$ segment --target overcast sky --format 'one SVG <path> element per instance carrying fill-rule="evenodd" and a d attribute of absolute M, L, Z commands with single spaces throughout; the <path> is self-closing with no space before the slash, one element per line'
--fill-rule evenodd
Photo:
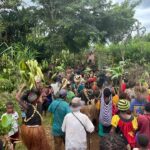
<path fill-rule="evenodd" d="M 150 0 L 142 0 L 141 4 L 138 6 L 137 6 L 135 14 L 135 18 L 137 18 L 142 24 L 142 25 L 146 27 L 147 32 L 150 32 Z M 111 0 L 114 2 L 119 2 L 120 3 L 124 1 L 125 0 Z M 30 1 L 32 0 L 23 0 L 30 5 L 32 3 Z"/>
<path fill-rule="evenodd" d="M 135 19 L 136 17 L 142 24 L 142 25 L 146 27 L 147 32 L 150 32 L 150 0 L 142 0 L 142 1 L 139 6 L 136 7 L 135 15 Z M 111 0 L 114 2 L 119 2 L 120 3 L 124 1 L 125 0 Z"/>

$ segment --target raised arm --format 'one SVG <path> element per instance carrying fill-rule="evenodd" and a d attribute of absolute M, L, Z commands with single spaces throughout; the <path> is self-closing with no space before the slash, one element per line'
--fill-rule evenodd
<path fill-rule="evenodd" d="M 22 84 L 19 90 L 16 94 L 16 100 L 19 102 L 23 91 L 26 86 L 25 84 Z"/>

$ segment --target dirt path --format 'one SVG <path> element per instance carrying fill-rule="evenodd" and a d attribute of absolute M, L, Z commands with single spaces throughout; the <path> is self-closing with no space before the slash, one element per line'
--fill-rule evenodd
<path fill-rule="evenodd" d="M 90 145 L 88 141 L 88 148 L 89 146 L 88 150 L 99 150 L 99 135 L 98 137 L 97 133 L 92 133 L 94 134 L 88 135 L 88 139 L 90 139 Z M 45 125 L 46 134 L 51 144 L 52 148 L 52 150 L 54 150 L 54 142 L 53 138 L 50 134 L 50 127 L 46 126 Z"/>
<path fill-rule="evenodd" d="M 48 139 L 51 145 L 52 149 L 53 150 L 54 150 L 54 141 L 53 137 L 50 132 L 51 131 L 50 126 L 49 120 L 49 116 L 48 115 L 45 119 L 44 117 L 44 126 L 46 133 Z M 98 133 L 94 133 L 90 135 L 90 146 L 88 150 L 99 150 L 99 138 L 97 134 Z M 17 143 L 16 150 L 26 150 L 26 149 L 23 145 L 22 143 L 18 144 Z M 88 137 L 89 139 L 89 136 Z"/>

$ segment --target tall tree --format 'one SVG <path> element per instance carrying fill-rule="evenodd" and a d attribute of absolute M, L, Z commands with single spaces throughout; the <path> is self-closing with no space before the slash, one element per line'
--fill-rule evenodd
<path fill-rule="evenodd" d="M 124 37 L 124 35 L 128 33 L 131 29 L 136 19 L 134 19 L 134 9 L 138 1 L 131 2 L 130 0 L 126 0 L 121 4 L 114 4 L 113 5 L 111 1 L 103 0 L 46 0 L 32 0 L 39 5 L 38 10 L 39 14 L 40 22 L 47 26 L 45 29 L 46 36 L 49 42 L 50 47 L 55 49 L 55 46 L 57 50 L 66 47 L 73 51 L 79 51 L 80 49 L 88 47 L 88 43 L 92 40 L 93 42 L 98 41 L 103 43 L 107 40 L 115 42 L 121 41 Z M 52 42 L 54 38 L 56 42 Z M 58 47 L 59 44 L 59 49 Z"/>

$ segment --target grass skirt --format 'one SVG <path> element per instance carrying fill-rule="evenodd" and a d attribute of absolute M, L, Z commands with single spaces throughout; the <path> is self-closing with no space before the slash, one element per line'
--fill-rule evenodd
<path fill-rule="evenodd" d="M 47 136 L 46 136 L 44 128 L 41 126 L 33 127 L 29 127 L 25 125 L 22 125 L 21 128 L 21 135 L 23 143 L 24 143 L 28 150 L 51 150 L 50 146 L 47 139 Z"/>

